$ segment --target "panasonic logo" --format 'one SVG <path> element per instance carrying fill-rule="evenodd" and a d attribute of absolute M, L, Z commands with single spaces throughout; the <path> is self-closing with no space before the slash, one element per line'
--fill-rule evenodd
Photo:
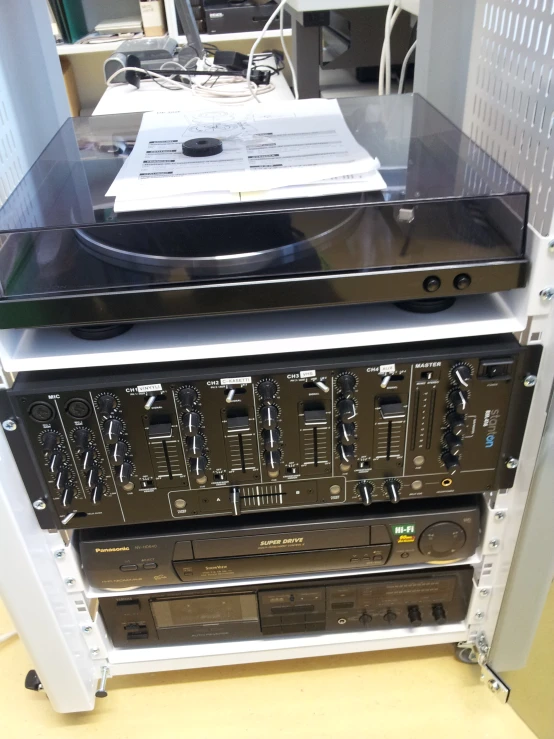
<path fill-rule="evenodd" d="M 126 546 L 122 547 L 104 548 L 96 548 L 95 551 L 97 553 L 106 553 L 117 552 L 130 551 L 130 548 Z"/>
<path fill-rule="evenodd" d="M 264 540 L 260 541 L 260 546 L 270 546 L 290 544 L 298 544 L 303 543 L 305 537 L 298 537 L 300 538 L 295 538 L 272 540 Z"/>

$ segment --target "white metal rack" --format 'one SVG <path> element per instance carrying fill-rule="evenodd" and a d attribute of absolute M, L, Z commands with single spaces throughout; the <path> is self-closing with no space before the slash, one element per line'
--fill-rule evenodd
<path fill-rule="evenodd" d="M 389 306 L 326 310 L 324 322 L 321 312 L 309 311 L 271 317 L 245 316 L 231 321 L 226 317 L 185 322 L 177 321 L 142 326 L 110 343 L 110 347 L 83 345 L 55 329 L 0 332 L 0 356 L 3 385 L 8 386 L 18 371 L 133 363 L 166 360 L 255 355 L 313 349 L 361 346 L 466 337 L 507 332 L 517 333 L 523 343 L 543 343 L 545 347 L 514 487 L 487 499 L 481 550 L 472 561 L 475 568 L 474 589 L 465 623 L 410 630 L 381 629 L 367 634 L 322 635 L 202 646 L 120 650 L 113 648 L 97 610 L 97 595 L 84 581 L 76 553 L 65 534 L 40 529 L 6 440 L 7 431 L 0 431 L 0 558 L 10 565 L 0 568 L 0 589 L 55 711 L 67 712 L 93 709 L 95 688 L 103 670 L 115 675 L 344 653 L 473 640 L 492 646 L 506 588 L 517 589 L 517 580 L 510 579 L 516 542 L 523 546 L 528 533 L 523 518 L 543 431 L 554 375 L 554 341 L 553 302 L 545 299 L 547 287 L 554 285 L 554 251 L 542 218 L 540 231 L 529 228 L 533 267 L 527 288 L 509 294 L 462 300 L 453 311 L 433 316 L 416 316 L 400 312 Z M 547 3 L 500 0 L 494 3 L 476 0 L 471 60 L 482 59 L 495 27 L 499 34 L 503 11 L 531 19 L 535 12 L 554 32 L 554 14 L 546 20 Z M 23 121 L 21 107 L 14 99 L 15 88 L 6 72 L 10 60 L 0 58 L 0 125 L 14 129 L 14 154 L 21 157 L 30 140 L 40 149 L 55 131 L 54 120 L 39 128 Z M 46 13 L 39 10 L 43 0 L 18 0 L 9 33 L 22 43 L 29 35 L 22 18 L 36 17 L 38 33 L 44 42 L 50 31 Z M 443 8 L 446 0 L 421 0 L 420 25 L 432 19 L 438 2 Z M 527 573 L 533 579 L 539 605 L 550 571 Z M 37 59 L 22 59 L 17 78 L 33 78 Z M 508 651 L 497 657 L 504 667 L 519 667 L 523 657 Z M 494 154 L 503 130 L 496 130 L 481 142 Z M 551 187 L 551 172 L 539 170 L 532 187 Z M 15 185 L 16 177 L 0 169 L 5 197 Z M 47 69 L 52 72 L 53 47 L 45 42 L 41 49 Z M 36 98 L 33 120 L 40 120 L 39 108 L 49 108 L 51 100 Z M 551 47 L 547 47 L 540 63 L 552 70 Z M 64 118 L 63 106 L 58 99 L 58 125 Z M 0 25 L 0 49 L 4 47 L 6 31 Z M 445 67 L 437 57 L 435 74 L 441 74 Z M 539 486 L 533 493 L 535 503 L 545 491 Z M 543 138 L 551 138 L 552 127 L 543 127 Z M 526 623 L 529 629 L 538 616 L 530 614 Z M 531 100 L 534 89 L 531 82 L 526 93 Z"/>

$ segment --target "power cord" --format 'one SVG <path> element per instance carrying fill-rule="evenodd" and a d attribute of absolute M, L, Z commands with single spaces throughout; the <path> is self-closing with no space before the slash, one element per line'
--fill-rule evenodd
<path fill-rule="evenodd" d="M 402 65 L 399 83 L 398 94 L 402 94 L 404 87 L 406 73 L 409 60 L 416 48 L 417 40 L 415 40 L 411 46 L 406 54 Z"/>
<path fill-rule="evenodd" d="M 385 22 L 385 32 L 381 55 L 379 73 L 379 95 L 390 94 L 391 88 L 391 79 L 392 75 L 391 68 L 391 51 L 390 47 L 391 33 L 398 17 L 403 10 L 399 7 L 395 11 L 396 0 L 391 0 L 388 7 Z"/>

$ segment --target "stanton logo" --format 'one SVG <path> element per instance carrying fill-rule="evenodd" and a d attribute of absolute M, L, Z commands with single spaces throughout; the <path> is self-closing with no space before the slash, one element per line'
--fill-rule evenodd
<path fill-rule="evenodd" d="M 123 546 L 125 547 L 103 548 L 95 548 L 95 552 L 98 553 L 108 553 L 115 552 L 130 551 L 129 547 Z"/>
<path fill-rule="evenodd" d="M 485 439 L 485 448 L 492 448 L 495 442 L 495 438 L 498 430 L 498 425 L 500 418 L 500 410 L 497 409 L 486 410 L 483 422 L 483 427 L 487 428 L 487 435 Z"/>
<path fill-rule="evenodd" d="M 304 537 L 299 537 L 297 538 L 282 539 L 274 540 L 270 540 L 260 541 L 260 546 L 269 546 L 291 544 L 300 544 L 304 542 Z"/>

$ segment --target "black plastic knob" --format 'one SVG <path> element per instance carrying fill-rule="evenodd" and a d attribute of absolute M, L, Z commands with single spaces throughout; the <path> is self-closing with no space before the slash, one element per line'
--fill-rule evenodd
<path fill-rule="evenodd" d="M 263 442 L 265 450 L 270 451 L 278 449 L 280 442 L 281 435 L 279 429 L 276 428 L 274 429 L 263 430 L 262 435 Z"/>
<path fill-rule="evenodd" d="M 348 398 L 354 391 L 356 384 L 356 379 L 353 375 L 349 374 L 340 375 L 337 379 L 337 385 L 341 394 Z"/>
<path fill-rule="evenodd" d="M 366 506 L 370 505 L 372 501 L 372 495 L 374 487 L 371 483 L 366 481 L 363 481 L 357 484 L 356 491 L 360 496 L 362 504 Z"/>
<path fill-rule="evenodd" d="M 88 447 L 90 436 L 89 429 L 85 428 L 79 428 L 75 430 L 73 438 L 76 446 L 79 450 L 83 450 Z"/>
<path fill-rule="evenodd" d="M 179 390 L 178 394 L 178 398 L 181 405 L 187 410 L 191 410 L 194 404 L 198 398 L 198 393 L 195 388 L 190 387 L 186 387 Z"/>
<path fill-rule="evenodd" d="M 356 406 L 353 400 L 349 399 L 344 399 L 339 402 L 337 407 L 340 419 L 344 423 L 350 422 L 356 417 L 357 413 Z"/>
<path fill-rule="evenodd" d="M 460 467 L 460 463 L 457 457 L 449 452 L 445 452 L 441 457 L 441 460 L 449 474 L 454 474 Z"/>
<path fill-rule="evenodd" d="M 92 503 L 95 505 L 99 503 L 103 495 L 104 491 L 104 487 L 103 482 L 99 480 L 92 489 L 90 498 Z"/>
<path fill-rule="evenodd" d="M 472 377 L 472 371 L 470 367 L 466 365 L 458 365 L 453 368 L 452 373 L 452 378 L 455 383 L 460 387 L 467 387 Z"/>
<path fill-rule="evenodd" d="M 437 624 L 444 624 L 446 621 L 446 614 L 443 604 L 439 603 L 432 606 L 432 614 Z"/>
<path fill-rule="evenodd" d="M 356 427 L 354 423 L 350 423 L 339 423 L 339 434 L 340 442 L 345 445 L 350 445 L 354 442 Z"/>
<path fill-rule="evenodd" d="M 394 622 L 395 621 L 397 617 L 396 613 L 390 610 L 387 610 L 383 617 L 386 622 L 390 624 Z"/>
<path fill-rule="evenodd" d="M 270 380 L 265 380 L 259 383 L 257 390 L 260 397 L 264 402 L 268 402 L 272 401 L 275 397 L 278 389 L 277 385 L 274 381 Z"/>
<path fill-rule="evenodd" d="M 112 447 L 112 459 L 115 464 L 121 464 L 127 452 L 127 446 L 123 441 L 119 441 Z"/>
<path fill-rule="evenodd" d="M 457 413 L 465 413 L 467 408 L 468 400 L 468 393 L 464 390 L 460 389 L 456 389 L 449 392 L 448 398 L 449 402 L 454 408 Z"/>
<path fill-rule="evenodd" d="M 49 456 L 48 465 L 51 473 L 57 473 L 60 469 L 61 465 L 63 461 L 63 456 L 61 452 L 55 452 Z"/>
<path fill-rule="evenodd" d="M 62 468 L 58 473 L 56 480 L 56 487 L 58 490 L 62 490 L 66 487 L 69 477 L 68 469 Z"/>
<path fill-rule="evenodd" d="M 352 445 L 346 445 L 340 444 L 338 447 L 338 453 L 341 464 L 350 465 L 352 464 L 355 458 L 355 447 Z"/>
<path fill-rule="evenodd" d="M 269 471 L 278 470 L 281 462 L 281 452 L 277 450 L 273 451 L 265 451 L 264 456 L 264 460 L 267 467 Z"/>
<path fill-rule="evenodd" d="M 448 449 L 451 454 L 456 455 L 460 454 L 463 446 L 463 440 L 458 436 L 450 432 L 444 435 L 444 442 Z"/>
<path fill-rule="evenodd" d="M 267 430 L 276 428 L 277 423 L 278 413 L 278 409 L 274 406 L 266 406 L 261 409 L 260 414 L 261 419 L 262 427 Z"/>
<path fill-rule="evenodd" d="M 385 481 L 384 485 L 385 491 L 389 498 L 389 501 L 395 504 L 399 502 L 400 483 L 394 479 L 390 479 Z"/>
<path fill-rule="evenodd" d="M 97 467 L 93 467 L 88 473 L 87 478 L 87 485 L 91 490 L 97 485 L 99 478 L 99 473 Z"/>
<path fill-rule="evenodd" d="M 74 489 L 72 485 L 67 485 L 64 489 L 61 496 L 61 503 L 63 507 L 67 507 L 71 504 L 74 497 Z"/>
<path fill-rule="evenodd" d="M 81 456 L 81 468 L 84 472 L 88 472 L 94 466 L 94 462 L 95 458 L 94 451 L 89 448 L 84 450 Z"/>
<path fill-rule="evenodd" d="M 113 396 L 109 395 L 101 395 L 97 400 L 97 405 L 99 410 L 102 415 L 108 416 L 114 409 L 116 405 L 116 400 Z"/>
<path fill-rule="evenodd" d="M 118 439 L 123 429 L 123 425 L 118 419 L 112 418 L 108 418 L 103 425 L 103 431 L 105 436 L 111 443 L 115 443 Z"/>
<path fill-rule="evenodd" d="M 59 445 L 60 441 L 60 435 L 54 432 L 46 432 L 41 439 L 41 443 L 45 451 L 51 452 Z"/>
<path fill-rule="evenodd" d="M 359 620 L 360 624 L 365 627 L 368 627 L 372 620 L 372 616 L 365 612 L 360 615 Z"/>
<path fill-rule="evenodd" d="M 194 435 L 186 438 L 186 442 L 187 450 L 189 457 L 196 457 L 201 456 L 204 446 L 204 440 L 202 436 L 198 434 Z"/>
<path fill-rule="evenodd" d="M 466 424 L 465 417 L 455 412 L 451 412 L 447 414 L 446 419 L 452 433 L 457 434 L 463 433 L 466 428 Z"/>
<path fill-rule="evenodd" d="M 198 479 L 203 477 L 207 466 L 207 458 L 204 456 L 199 456 L 190 459 L 190 467 L 193 475 Z"/>
<path fill-rule="evenodd" d="M 122 485 L 127 484 L 130 480 L 133 470 L 132 464 L 128 462 L 123 462 L 120 466 L 115 468 L 114 473 L 115 471 L 116 480 Z"/>
<path fill-rule="evenodd" d="M 182 420 L 185 433 L 187 437 L 191 437 L 197 434 L 199 430 L 201 423 L 201 418 L 199 414 L 195 412 L 185 412 L 182 416 Z"/>
<path fill-rule="evenodd" d="M 422 623 L 422 619 L 421 612 L 418 606 L 414 605 L 408 607 L 408 617 L 411 625 L 416 626 L 420 626 Z"/>

